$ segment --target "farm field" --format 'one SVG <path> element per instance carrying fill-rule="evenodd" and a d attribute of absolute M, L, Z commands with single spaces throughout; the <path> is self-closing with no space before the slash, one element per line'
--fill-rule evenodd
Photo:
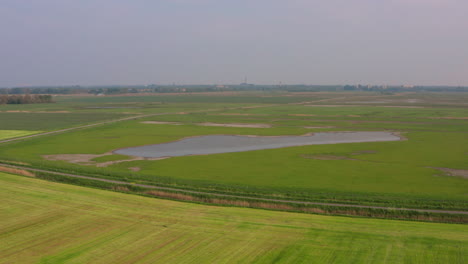
<path fill-rule="evenodd" d="M 62 128 L 66 128 L 84 124 L 93 123 L 114 119 L 118 119 L 124 115 L 103 113 L 10 113 L 0 112 L 0 130 L 28 130 L 35 131 L 40 130 L 45 131 L 54 130 Z"/>
<path fill-rule="evenodd" d="M 416 222 L 302 214 L 242 208 L 212 206 L 157 199 L 56 183 L 31 178 L 0 173 L 0 240 L 6 242 L 0 244 L 0 263 L 244 263 L 442 263 L 466 263 L 468 259 L 468 230 L 466 225 Z"/>
<path fill-rule="evenodd" d="M 37 167 L 69 171 L 140 183 L 241 194 L 281 197 L 289 199 L 392 206 L 396 207 L 468 210 L 467 195 L 468 183 L 464 175 L 468 168 L 468 112 L 463 93 L 451 96 L 444 94 L 409 94 L 383 95 L 375 93 L 315 93 L 301 94 L 251 93 L 249 101 L 244 93 L 238 94 L 190 95 L 106 97 L 63 98 L 62 104 L 90 103 L 137 104 L 143 107 L 153 104 L 150 99 L 160 102 L 166 99 L 165 110 L 171 109 L 176 111 L 135 120 L 127 121 L 4 145 L 0 150 L 0 160 L 25 162 Z M 112 151 L 123 148 L 170 142 L 189 137 L 207 135 L 251 135 L 262 136 L 303 135 L 309 133 L 335 131 L 385 131 L 398 132 L 402 137 L 402 141 L 316 145 L 208 155 L 178 157 L 160 160 L 151 160 L 127 156 L 113 155 Z M 122 113 L 127 108 L 105 108 L 92 110 L 108 114 L 109 109 Z"/>

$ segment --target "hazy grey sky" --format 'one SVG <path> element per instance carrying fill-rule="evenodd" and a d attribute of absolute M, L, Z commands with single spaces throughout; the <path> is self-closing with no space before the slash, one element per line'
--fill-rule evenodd
<path fill-rule="evenodd" d="M 254 83 L 266 83 L 353 84 L 433 84 L 468 85 L 468 0 L 462 0 L 68 0 L 0 0 L 0 86 L 82 84 L 80 85 L 170 83 L 187 84 L 240 83 L 246 75 Z"/>

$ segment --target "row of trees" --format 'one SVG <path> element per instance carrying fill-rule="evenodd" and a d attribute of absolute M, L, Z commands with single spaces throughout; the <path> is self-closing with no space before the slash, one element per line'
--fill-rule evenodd
<path fill-rule="evenodd" d="M 3 104 L 26 104 L 45 103 L 52 103 L 54 102 L 51 95 L 34 95 L 27 94 L 23 95 L 0 95 L 0 105 Z"/>
<path fill-rule="evenodd" d="M 330 91 L 365 91 L 388 92 L 406 92 L 410 91 L 415 92 L 468 92 L 468 87 L 432 86 L 413 86 L 409 87 L 405 86 L 361 85 L 302 85 L 298 84 L 294 85 L 257 85 L 243 83 L 245 84 L 229 85 L 159 85 L 154 84 L 148 85 L 112 86 L 90 86 L 86 87 L 78 86 L 50 87 L 27 87 L 5 88 L 0 88 L 0 94 L 16 95 L 37 94 L 93 94 L 97 95 L 100 94 L 113 95 L 131 93 L 191 93 L 221 91 L 276 91 L 299 92 Z"/>

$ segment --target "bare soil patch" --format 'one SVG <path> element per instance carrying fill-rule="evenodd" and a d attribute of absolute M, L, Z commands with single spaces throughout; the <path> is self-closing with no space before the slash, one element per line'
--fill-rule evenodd
<path fill-rule="evenodd" d="M 327 155 L 307 155 L 305 154 L 300 156 L 307 159 L 324 160 L 356 160 L 358 159 L 353 159 L 345 156 Z"/>
<path fill-rule="evenodd" d="M 420 106 L 383 106 L 381 107 L 394 108 L 424 108 L 426 107 Z"/>
<path fill-rule="evenodd" d="M 61 154 L 47 155 L 43 155 L 42 157 L 48 160 L 55 161 L 64 161 L 77 164 L 90 163 L 95 163 L 90 160 L 107 155 L 109 155 L 112 153 L 106 153 L 104 154 Z"/>
<path fill-rule="evenodd" d="M 268 124 L 254 124 L 236 123 L 228 123 L 224 124 L 220 123 L 214 123 L 206 122 L 204 123 L 198 123 L 197 125 L 201 126 L 205 126 L 224 127 L 229 127 L 248 128 L 271 128 L 272 126 Z"/>
<path fill-rule="evenodd" d="M 432 117 L 429 119 L 448 119 L 463 120 L 468 120 L 468 117 Z"/>
<path fill-rule="evenodd" d="M 0 171 L 15 174 L 22 175 L 24 176 L 35 177 L 35 174 L 32 173 L 28 171 L 24 170 L 18 169 L 7 167 L 0 166 Z"/>
<path fill-rule="evenodd" d="M 209 115 L 226 116 L 264 116 L 266 115 L 258 114 L 242 113 L 221 113 L 217 114 L 209 114 Z"/>
<path fill-rule="evenodd" d="M 137 172 L 141 170 L 141 168 L 139 167 L 129 167 L 128 169 L 134 172 Z"/>
<path fill-rule="evenodd" d="M 332 128 L 336 128 L 333 126 L 306 126 L 303 128 L 310 129 L 319 129 Z"/>
<path fill-rule="evenodd" d="M 16 110 L 10 110 L 6 111 L 2 111 L 2 112 L 13 113 L 70 113 L 70 111 L 32 111 Z"/>
<path fill-rule="evenodd" d="M 162 124 L 177 125 L 182 125 L 182 123 L 178 122 L 174 122 L 158 121 L 144 121 L 140 123 L 147 124 Z"/>
<path fill-rule="evenodd" d="M 468 170 L 455 169 L 447 168 L 433 167 L 429 167 L 431 168 L 439 170 L 443 172 L 448 176 L 452 176 L 461 177 L 467 179 L 468 179 Z"/>
<path fill-rule="evenodd" d="M 45 155 L 41 156 L 45 159 L 55 161 L 65 161 L 71 163 L 83 165 L 93 165 L 97 167 L 107 167 L 111 165 L 126 162 L 141 160 L 159 160 L 164 159 L 169 157 L 152 158 L 136 157 L 129 159 L 118 160 L 112 161 L 103 162 L 99 163 L 91 160 L 96 158 L 114 154 L 111 152 L 101 154 L 67 154 Z"/>
<path fill-rule="evenodd" d="M 288 114 L 288 116 L 316 116 L 318 115 L 312 114 Z"/>

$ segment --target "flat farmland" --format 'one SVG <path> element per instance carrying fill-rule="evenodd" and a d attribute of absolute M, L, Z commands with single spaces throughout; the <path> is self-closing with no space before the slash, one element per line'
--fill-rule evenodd
<path fill-rule="evenodd" d="M 30 178 L 0 173 L 0 240 L 6 242 L 0 244 L 0 263 L 244 263 L 466 263 L 468 247 L 467 226 L 463 225 L 312 215 L 241 208 L 212 206 L 163 200 L 56 183 Z"/>
<path fill-rule="evenodd" d="M 124 116 L 119 114 L 99 113 L 38 113 L 30 112 L 26 113 L 16 112 L 0 112 L 0 130 L 31 130 L 35 131 L 40 130 L 45 131 L 71 127 L 79 125 L 99 122 L 118 118 Z"/>
<path fill-rule="evenodd" d="M 249 102 L 259 102 L 264 98 L 286 97 L 289 101 L 285 103 L 280 100 L 245 106 L 239 100 L 244 96 L 166 96 L 167 101 L 188 100 L 187 109 L 198 109 L 191 112 L 175 112 L 129 121 L 125 121 L 82 130 L 5 145 L 0 150 L 0 159 L 24 162 L 43 168 L 58 169 L 147 184 L 161 184 L 186 188 L 255 195 L 280 197 L 292 199 L 392 206 L 398 207 L 466 210 L 468 182 L 465 177 L 468 161 L 468 112 L 460 96 L 414 95 L 382 95 L 359 93 L 346 94 L 347 101 L 343 101 L 343 94 L 335 93 L 331 95 L 310 93 L 306 96 L 298 95 L 271 94 L 267 97 L 257 93 Z M 214 135 L 246 135 L 265 136 L 302 135 L 310 133 L 335 131 L 384 131 L 397 132 L 402 137 L 402 141 L 316 145 L 209 155 L 177 157 L 160 160 L 151 160 L 134 157 L 113 155 L 112 151 L 123 148 L 170 142 L 193 136 Z M 138 97 L 113 98 L 94 98 L 78 100 L 109 100 L 113 103 L 138 100 Z M 149 101 L 135 102 L 145 106 Z M 211 103 L 195 102 L 211 99 Z M 234 102 L 224 107 L 222 102 Z M 152 100 L 160 100 L 164 96 L 156 97 Z M 436 105 L 437 99 L 445 103 Z M 371 105 L 379 100 L 378 106 Z M 302 103 L 296 103 L 302 97 Z"/>

